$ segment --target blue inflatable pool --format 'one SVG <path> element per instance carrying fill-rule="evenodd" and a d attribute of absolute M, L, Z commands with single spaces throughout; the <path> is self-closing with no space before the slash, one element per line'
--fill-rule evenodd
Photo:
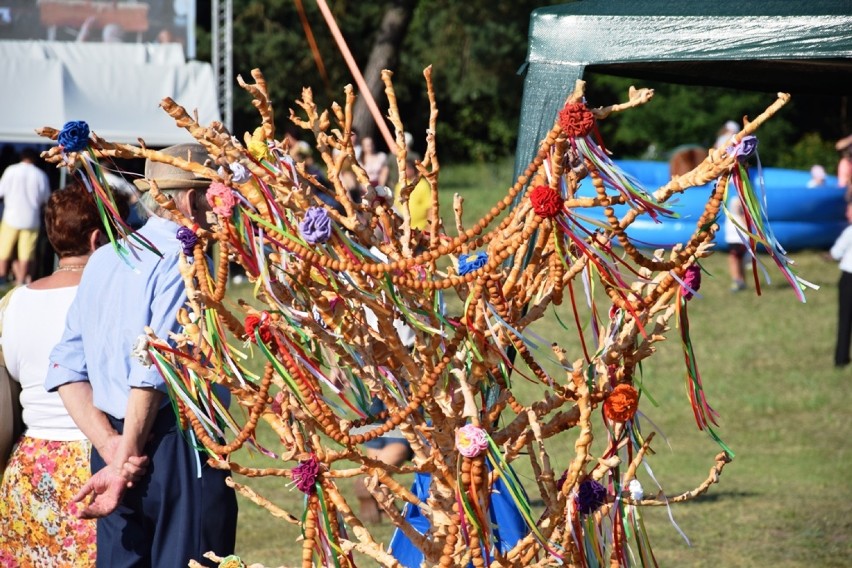
<path fill-rule="evenodd" d="M 810 248 L 827 249 L 847 225 L 843 189 L 837 187 L 837 177 L 828 176 L 825 185 L 817 188 L 807 188 L 810 172 L 775 168 L 763 168 L 762 172 L 766 194 L 767 210 L 772 231 L 787 251 Z M 709 185 L 691 188 L 682 194 L 676 195 L 669 204 L 678 217 L 673 219 L 662 219 L 658 224 L 646 215 L 639 216 L 626 233 L 636 244 L 648 247 L 668 246 L 688 239 L 695 229 L 695 223 L 702 213 L 712 187 Z M 616 161 L 618 166 L 641 183 L 646 190 L 653 191 L 670 181 L 668 162 L 634 161 Z M 594 192 L 589 181 L 584 181 L 580 189 L 580 195 L 593 196 Z M 724 236 L 721 228 L 716 235 L 717 246 L 725 248 Z M 753 184 L 757 185 L 757 168 L 752 167 L 751 172 Z M 625 206 L 616 208 L 616 215 L 624 214 Z M 596 219 L 602 216 L 583 211 Z"/>

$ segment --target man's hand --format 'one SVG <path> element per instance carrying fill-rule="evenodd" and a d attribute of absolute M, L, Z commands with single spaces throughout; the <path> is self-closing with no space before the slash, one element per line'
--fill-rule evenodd
<path fill-rule="evenodd" d="M 106 466 L 89 479 L 79 492 L 72 498 L 72 513 L 80 519 L 93 519 L 106 516 L 116 509 L 124 493 L 128 486 L 128 482 L 121 471 L 111 466 Z M 77 504 L 87 500 L 88 502 L 82 510 Z"/>
<path fill-rule="evenodd" d="M 146 473 L 148 462 L 147 456 L 130 456 L 121 464 L 115 463 L 119 450 L 122 438 L 120 434 L 113 434 L 108 437 L 105 442 L 100 447 L 96 448 L 106 464 L 120 470 L 127 483 L 128 488 L 133 486 L 134 482 L 138 480 Z"/>

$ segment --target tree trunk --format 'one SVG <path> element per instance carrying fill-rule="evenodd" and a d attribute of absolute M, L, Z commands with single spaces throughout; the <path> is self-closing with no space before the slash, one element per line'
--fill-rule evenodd
<path fill-rule="evenodd" d="M 393 0 L 384 15 L 364 71 L 364 79 L 383 114 L 386 114 L 387 99 L 384 95 L 384 85 L 381 79 L 381 72 L 385 69 L 394 70 L 398 62 L 398 52 L 413 15 L 418 0 Z M 364 100 L 363 96 L 359 96 L 355 104 L 353 114 L 353 125 L 361 137 L 369 136 L 374 139 L 379 147 L 384 146 L 383 141 L 376 139 L 377 126 Z"/>

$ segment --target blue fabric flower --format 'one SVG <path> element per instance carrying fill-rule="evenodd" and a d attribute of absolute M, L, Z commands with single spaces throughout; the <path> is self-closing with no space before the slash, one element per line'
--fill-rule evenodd
<path fill-rule="evenodd" d="M 87 146 L 89 142 L 90 129 L 85 121 L 70 121 L 65 123 L 58 136 L 58 142 L 63 148 L 65 152 L 78 152 L 84 150 Z"/>
<path fill-rule="evenodd" d="M 486 265 L 488 261 L 488 254 L 485 252 L 480 252 L 469 255 L 463 254 L 459 255 L 458 268 L 458 273 L 463 276 Z"/>
<path fill-rule="evenodd" d="M 320 207 L 310 207 L 306 212 L 304 219 L 300 222 L 299 227 L 302 235 L 308 243 L 313 244 L 324 243 L 331 237 L 332 231 L 332 223 L 325 209 Z"/>
<path fill-rule="evenodd" d="M 192 256 L 194 247 L 198 240 L 197 236 L 194 231 L 182 225 L 177 231 L 176 237 L 180 242 L 184 254 L 188 256 Z"/>

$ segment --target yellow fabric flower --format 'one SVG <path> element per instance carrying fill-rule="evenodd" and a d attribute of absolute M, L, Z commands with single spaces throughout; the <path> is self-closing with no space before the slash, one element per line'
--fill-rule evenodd
<path fill-rule="evenodd" d="M 258 127 L 247 142 L 247 148 L 251 156 L 259 161 L 270 158 L 269 148 L 263 136 L 263 132 L 262 128 Z"/>

